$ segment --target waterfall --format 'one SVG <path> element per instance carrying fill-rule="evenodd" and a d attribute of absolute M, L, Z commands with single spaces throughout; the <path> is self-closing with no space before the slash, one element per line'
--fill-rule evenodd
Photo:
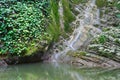
<path fill-rule="evenodd" d="M 74 30 L 72 34 L 71 36 L 70 34 L 70 38 L 69 40 L 65 40 L 61 43 L 63 44 L 62 46 L 62 50 L 60 50 L 57 52 L 52 52 L 54 53 L 52 57 L 51 58 L 52 62 L 59 62 L 66 61 L 70 58 L 66 58 L 69 56 L 66 55 L 68 51 L 74 50 L 73 51 L 81 48 L 88 44 L 91 39 L 92 38 L 97 35 L 97 34 L 101 32 L 102 31 L 94 26 L 95 25 L 99 25 L 100 23 L 99 18 L 100 14 L 99 10 L 96 5 L 95 2 L 97 0 L 88 0 L 88 1 L 85 5 L 85 6 L 81 4 L 77 5 L 76 4 L 75 10 L 79 12 L 80 13 L 76 16 L 76 20 L 73 22 L 71 23 L 75 26 L 74 27 L 73 26 Z M 58 45 L 59 47 L 59 44 Z"/>

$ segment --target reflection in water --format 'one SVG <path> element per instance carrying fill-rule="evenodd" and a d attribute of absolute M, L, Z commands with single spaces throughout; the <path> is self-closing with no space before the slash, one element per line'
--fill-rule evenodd
<path fill-rule="evenodd" d="M 0 68 L 0 80 L 119 80 L 120 78 L 120 69 L 108 69 L 108 70 L 100 68 L 80 68 L 76 66 L 61 64 L 56 66 L 57 65 L 45 63 L 37 63 L 35 64 L 28 64 L 24 65 L 10 66 L 6 68 Z"/>

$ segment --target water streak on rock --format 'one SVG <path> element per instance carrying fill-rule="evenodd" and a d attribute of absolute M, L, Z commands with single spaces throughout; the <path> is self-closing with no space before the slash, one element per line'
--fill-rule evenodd
<path fill-rule="evenodd" d="M 79 12 L 80 13 L 76 16 L 76 20 L 72 23 L 74 30 L 71 36 L 70 35 L 70 39 L 68 40 L 63 41 L 62 50 L 57 51 L 59 52 L 54 52 L 53 56 L 51 57 L 53 62 L 60 62 L 67 61 L 70 59 L 66 57 L 69 57 L 65 55 L 67 54 L 67 52 L 71 50 L 76 50 L 86 46 L 90 41 L 93 37 L 102 32 L 101 31 L 101 30 L 95 27 L 94 26 L 94 25 L 98 25 L 100 24 L 99 17 L 100 15 L 99 10 L 96 5 L 95 2 L 97 0 L 90 0 L 85 4 L 85 8 L 84 5 L 82 8 L 81 5 L 83 4 L 76 5 L 75 10 Z"/>

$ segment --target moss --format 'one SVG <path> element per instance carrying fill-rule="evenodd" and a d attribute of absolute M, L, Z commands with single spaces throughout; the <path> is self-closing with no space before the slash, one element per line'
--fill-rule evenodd
<path fill-rule="evenodd" d="M 104 35 L 100 35 L 99 39 L 98 37 L 98 42 L 102 44 L 103 44 L 107 41 L 107 37 Z"/>
<path fill-rule="evenodd" d="M 36 47 L 31 47 L 27 48 L 27 54 L 26 52 L 25 56 L 33 55 L 32 54 L 38 51 L 38 48 Z"/>
<path fill-rule="evenodd" d="M 100 9 L 100 19 L 103 15 L 103 13 Z"/>
<path fill-rule="evenodd" d="M 111 59 L 115 57 L 115 55 L 113 54 L 102 51 L 103 52 L 99 52 L 100 54 L 98 55 L 106 57 L 111 58 Z"/>
<path fill-rule="evenodd" d="M 73 57 L 77 57 L 86 56 L 87 52 L 83 51 L 70 51 L 66 54 L 72 56 Z"/>
<path fill-rule="evenodd" d="M 105 32 L 110 30 L 110 28 L 103 28 L 102 31 Z"/>
<path fill-rule="evenodd" d="M 80 55 L 85 56 L 87 53 L 88 52 L 82 51 L 79 52 Z"/>
<path fill-rule="evenodd" d="M 101 7 L 107 6 L 108 3 L 107 0 L 96 0 L 96 6 L 97 4 L 98 8 L 103 8 Z"/>

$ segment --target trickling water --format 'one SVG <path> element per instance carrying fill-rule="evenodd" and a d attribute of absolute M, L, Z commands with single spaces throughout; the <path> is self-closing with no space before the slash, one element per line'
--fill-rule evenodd
<path fill-rule="evenodd" d="M 93 37 L 97 34 L 101 32 L 101 30 L 97 28 L 96 28 L 93 26 L 97 24 L 98 26 L 100 23 L 99 14 L 100 16 L 99 10 L 95 4 L 95 1 L 97 0 L 89 0 L 86 4 L 86 6 L 82 8 L 81 5 L 82 4 L 77 5 L 75 8 L 75 10 L 79 12 L 80 13 L 76 16 L 76 20 L 72 23 L 74 25 L 73 29 L 74 27 L 74 30 L 69 40 L 65 40 L 63 43 L 63 50 L 57 53 L 55 52 L 52 57 L 52 61 L 55 62 L 61 62 L 62 60 L 65 61 L 68 59 L 66 55 L 67 52 L 71 50 L 75 50 L 79 49 L 84 46 L 88 44 L 88 43 L 91 39 Z"/>

